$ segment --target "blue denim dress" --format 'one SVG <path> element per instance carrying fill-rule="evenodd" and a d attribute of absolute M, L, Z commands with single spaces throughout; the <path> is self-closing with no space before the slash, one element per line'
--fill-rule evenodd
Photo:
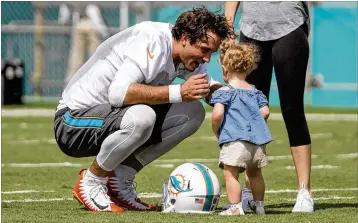
<path fill-rule="evenodd" d="M 267 125 L 259 110 L 262 106 L 269 105 L 266 96 L 260 91 L 254 88 L 252 89 L 245 89 L 233 88 L 230 86 L 230 90 L 218 90 L 213 93 L 209 103 L 212 105 L 219 103 L 225 105 L 225 111 L 224 118 L 219 130 L 219 142 L 220 147 L 225 143 L 240 140 L 250 142 L 257 145 L 263 145 L 272 141 L 271 134 Z"/>

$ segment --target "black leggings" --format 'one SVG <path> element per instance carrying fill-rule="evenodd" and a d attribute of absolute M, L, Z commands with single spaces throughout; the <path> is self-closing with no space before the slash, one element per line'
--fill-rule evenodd
<path fill-rule="evenodd" d="M 258 41 L 247 37 L 240 33 L 240 42 L 251 42 L 258 46 L 261 59 L 258 64 L 258 68 L 248 75 L 247 81 L 263 92 L 268 99 L 270 90 L 272 74 L 272 69 L 274 68 L 277 82 L 281 108 L 282 113 L 288 134 L 290 146 L 298 146 L 311 144 L 310 136 L 304 112 L 304 92 L 307 66 L 309 54 L 308 33 L 307 26 L 303 25 L 280 39 L 269 41 Z"/>

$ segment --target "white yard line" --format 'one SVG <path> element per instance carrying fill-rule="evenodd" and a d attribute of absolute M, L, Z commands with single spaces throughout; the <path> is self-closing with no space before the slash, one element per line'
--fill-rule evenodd
<path fill-rule="evenodd" d="M 3 142 L 10 144 L 44 144 L 42 143 L 56 144 L 56 140 L 54 139 L 40 139 L 42 140 L 38 139 L 32 139 L 27 140 L 13 140 L 9 141 L 3 140 Z"/>
<path fill-rule="evenodd" d="M 339 154 L 335 157 L 344 159 L 353 158 L 357 158 L 358 157 L 358 153 L 352 153 L 348 154 Z"/>
<path fill-rule="evenodd" d="M 48 202 L 59 201 L 72 200 L 75 198 L 50 198 L 48 199 L 31 199 L 15 200 L 2 200 L 3 203 L 27 203 L 44 202 Z"/>
<path fill-rule="evenodd" d="M 155 165 L 155 167 L 162 168 L 174 168 L 174 164 L 159 164 Z"/>
<path fill-rule="evenodd" d="M 79 164 L 67 162 L 62 162 L 64 163 L 13 163 L 3 164 L 0 166 L 5 167 L 40 167 L 81 167 L 82 165 L 83 164 Z"/>
<path fill-rule="evenodd" d="M 348 200 L 357 199 L 357 197 L 345 197 L 336 196 L 332 197 L 326 197 L 314 198 L 312 199 L 316 201 L 325 200 Z M 282 200 L 291 201 L 296 201 L 296 199 L 284 199 Z"/>
<path fill-rule="evenodd" d="M 323 165 L 318 165 L 316 166 L 312 166 L 311 169 L 336 169 L 341 167 L 339 166 Z M 293 166 L 287 166 L 283 168 L 290 170 L 294 170 L 296 168 Z"/>
<path fill-rule="evenodd" d="M 317 189 L 311 189 L 312 192 L 321 192 L 338 191 L 358 191 L 358 188 L 319 188 Z M 284 193 L 297 193 L 298 191 L 299 190 L 287 189 L 283 189 L 281 190 L 268 190 L 264 192 L 267 193 L 271 193 L 275 194 Z"/>
<path fill-rule="evenodd" d="M 154 161 L 154 163 L 167 164 L 180 163 L 191 162 L 214 163 L 218 162 L 218 158 L 212 158 L 208 159 L 202 158 L 191 158 L 189 159 L 161 159 Z M 290 155 L 284 155 L 282 156 L 268 156 L 268 160 L 277 160 L 292 159 L 292 156 Z M 312 156 L 310 156 L 314 159 L 317 158 L 317 155 L 312 154 Z"/>
<path fill-rule="evenodd" d="M 328 139 L 333 137 L 333 133 L 311 133 L 310 135 L 312 139 Z"/>
<path fill-rule="evenodd" d="M 211 159 L 199 158 L 192 158 L 190 159 L 160 159 L 153 162 L 156 163 L 166 164 L 179 163 L 183 163 L 190 162 L 188 163 L 195 162 L 199 162 L 205 163 L 218 162 L 218 159 L 216 158 Z"/>
<path fill-rule="evenodd" d="M 49 117 L 53 117 L 55 113 L 55 109 L 2 109 L 2 117 L 24 117 L 28 116 Z M 312 121 L 357 121 L 358 119 L 358 118 L 357 114 L 329 114 L 311 113 L 307 113 L 306 116 L 307 120 Z M 274 113 L 270 114 L 270 120 L 283 120 L 281 114 L 279 113 Z M 207 113 L 205 118 L 211 118 L 211 113 Z"/>
<path fill-rule="evenodd" d="M 55 109 L 2 109 L 2 117 L 19 117 L 34 116 L 49 117 L 53 117 L 55 113 Z"/>
<path fill-rule="evenodd" d="M 18 191 L 2 191 L 1 194 L 19 194 L 34 193 L 52 193 L 56 191 L 52 190 L 44 191 L 28 190 L 22 190 Z"/>

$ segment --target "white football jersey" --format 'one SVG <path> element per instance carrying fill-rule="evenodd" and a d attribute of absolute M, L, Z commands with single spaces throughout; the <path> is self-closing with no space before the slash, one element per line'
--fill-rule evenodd
<path fill-rule="evenodd" d="M 176 77 L 180 77 L 186 80 L 192 75 L 202 73 L 207 73 L 206 65 L 202 64 L 193 72 L 186 71 L 182 63 L 175 70 L 172 54 L 172 35 L 171 33 L 172 25 L 168 23 L 150 22 L 148 21 L 137 24 L 114 35 L 102 43 L 91 57 L 75 74 L 63 92 L 57 110 L 67 107 L 72 110 L 86 108 L 96 105 L 110 103 L 115 106 L 122 106 L 123 101 L 129 85 L 133 82 L 156 86 L 163 85 L 170 85 Z M 208 76 L 209 84 L 219 83 Z"/>

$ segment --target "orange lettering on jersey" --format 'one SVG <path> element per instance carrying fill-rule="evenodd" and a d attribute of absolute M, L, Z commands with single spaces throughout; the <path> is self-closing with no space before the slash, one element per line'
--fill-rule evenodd
<path fill-rule="evenodd" d="M 154 57 L 155 56 L 151 54 L 148 48 L 147 47 L 147 52 L 150 59 L 153 59 Z"/>

